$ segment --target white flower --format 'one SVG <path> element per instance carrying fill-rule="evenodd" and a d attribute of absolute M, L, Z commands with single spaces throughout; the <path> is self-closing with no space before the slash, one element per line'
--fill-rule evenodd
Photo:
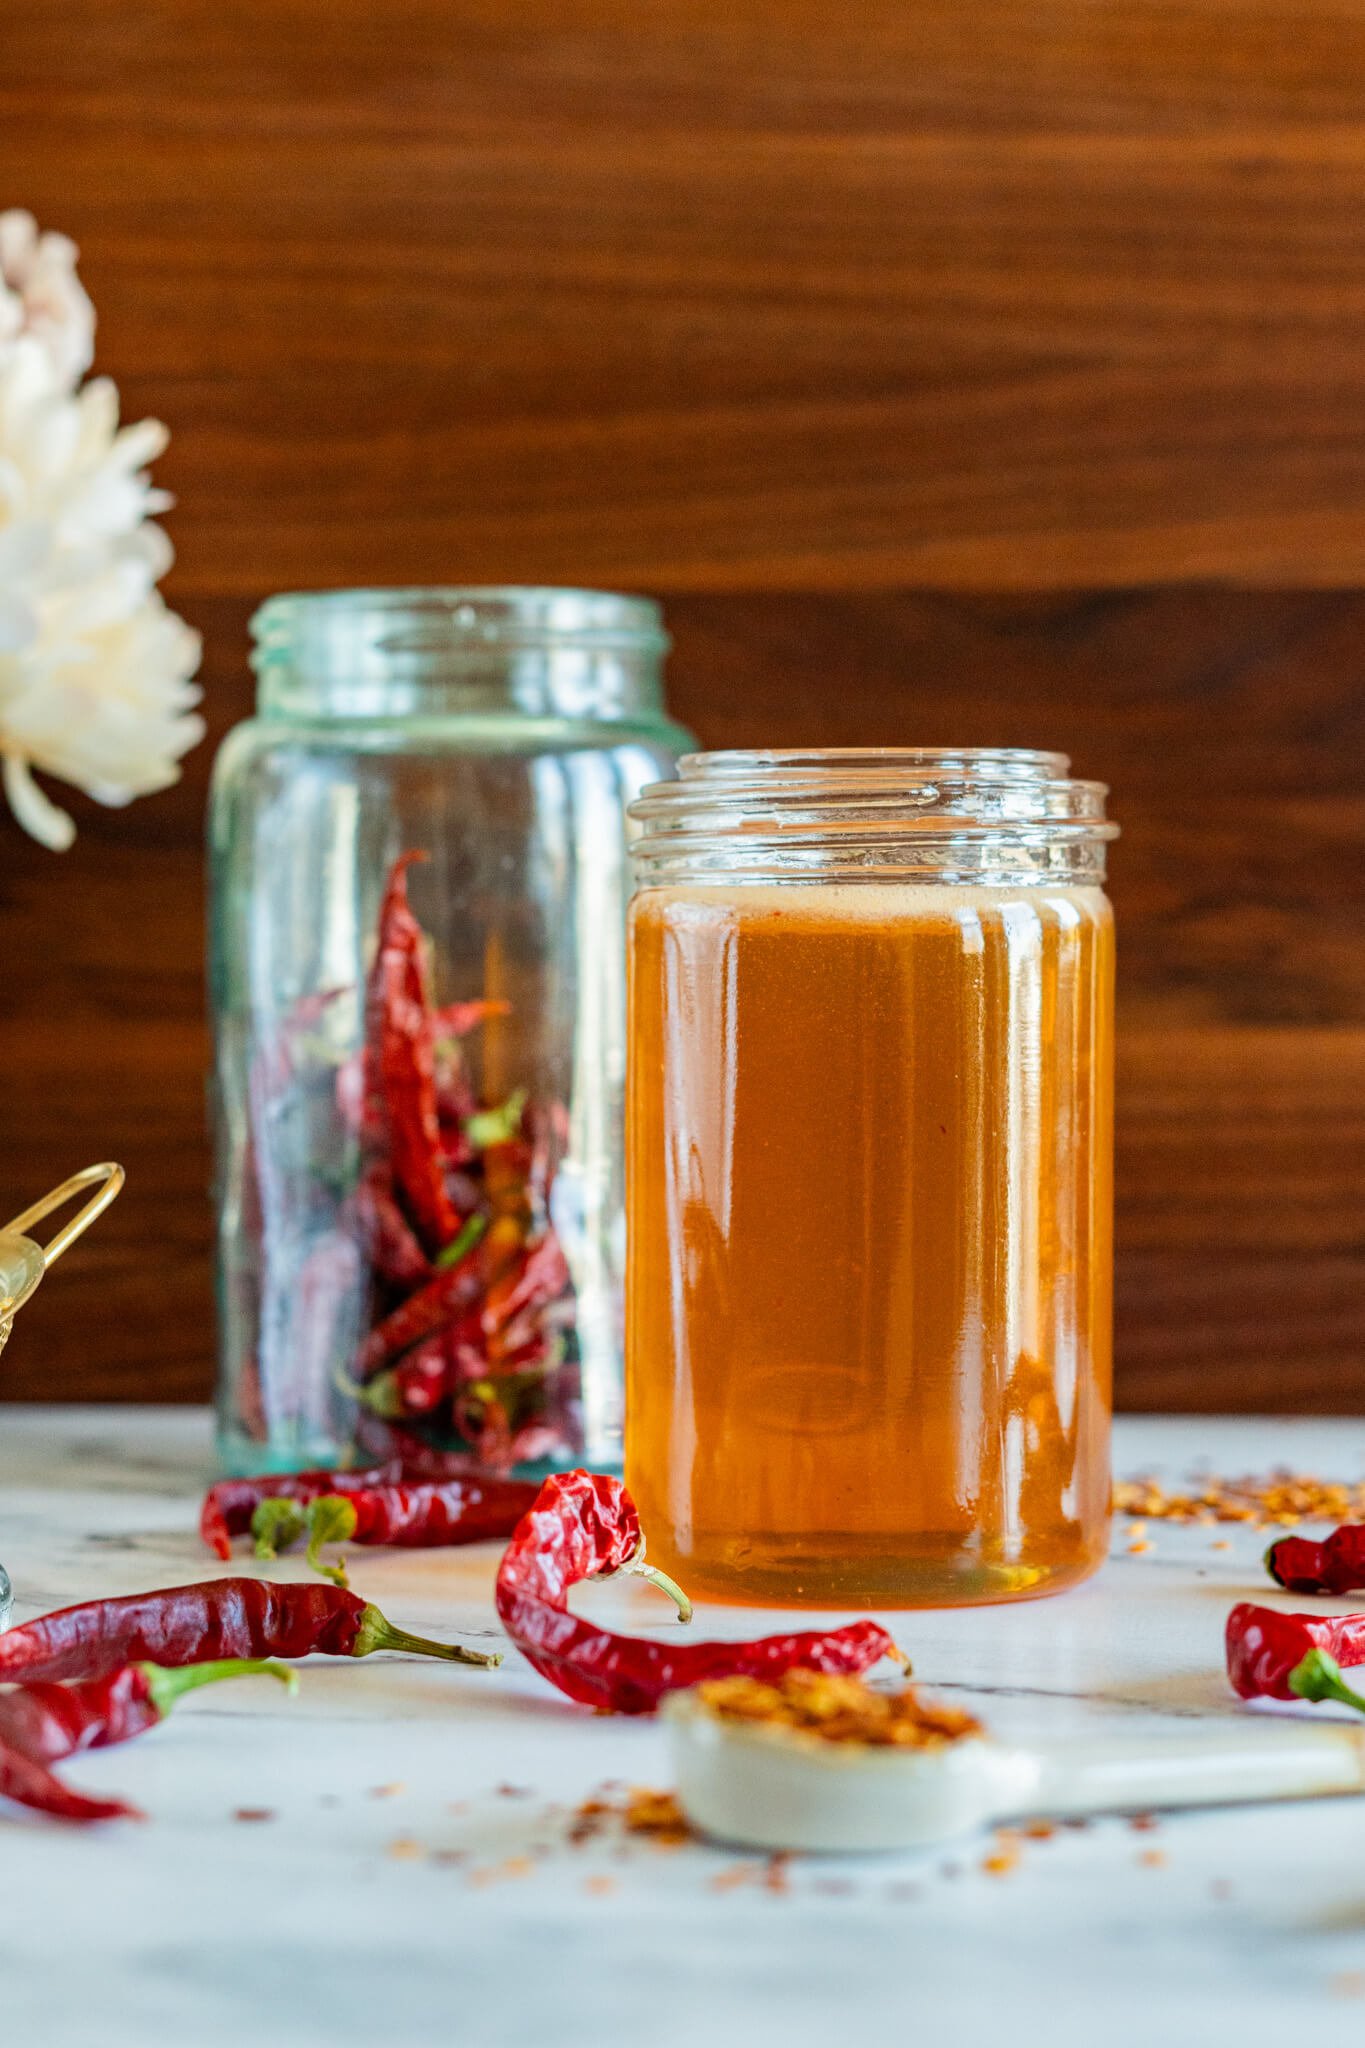
<path fill-rule="evenodd" d="M 119 429 L 117 391 L 105 378 L 75 386 L 90 357 L 80 340 L 80 307 L 89 307 L 70 267 L 74 253 L 61 237 L 38 236 L 28 216 L 0 215 L 0 756 L 4 790 L 16 818 L 35 837 L 58 851 L 71 845 L 75 826 L 32 779 L 35 768 L 77 785 L 102 804 L 117 805 L 175 782 L 181 756 L 203 736 L 203 722 L 191 711 L 200 694 L 192 683 L 200 652 L 198 637 L 164 605 L 155 587 L 173 559 L 170 544 L 151 518 L 171 501 L 151 485 L 145 466 L 166 447 L 166 430 L 155 420 Z"/>
<path fill-rule="evenodd" d="M 15 209 L 0 213 L 0 350 L 26 332 L 36 338 L 42 345 L 62 386 L 72 391 L 93 360 L 94 309 L 76 274 L 77 248 L 67 237 L 54 233 L 40 234 L 32 214 Z"/>

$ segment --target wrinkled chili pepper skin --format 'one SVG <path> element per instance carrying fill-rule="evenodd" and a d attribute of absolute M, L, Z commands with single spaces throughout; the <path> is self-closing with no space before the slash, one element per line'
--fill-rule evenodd
<path fill-rule="evenodd" d="M 492 1480 L 457 1480 L 443 1484 L 391 1484 L 349 1493 L 347 1497 L 357 1517 L 351 1542 L 412 1547 L 451 1546 L 510 1536 L 540 1494 L 538 1481 Z"/>
<path fill-rule="evenodd" d="M 1228 1675 L 1235 1691 L 1243 1698 L 1269 1697 L 1288 1701 L 1301 1697 L 1289 1685 L 1289 1677 L 1312 1649 L 1319 1649 L 1346 1667 L 1365 1663 L 1365 1614 L 1325 1616 L 1281 1612 L 1251 1603 L 1240 1603 L 1230 1612 L 1226 1627 L 1226 1654 Z"/>
<path fill-rule="evenodd" d="M 639 1556 L 642 1533 L 634 1504 L 619 1479 L 577 1471 L 548 1478 L 512 1539 L 499 1570 L 495 1601 L 505 1629 L 533 1667 L 569 1697 L 587 1706 L 629 1714 L 651 1713 L 668 1692 L 728 1674 L 770 1679 L 798 1666 L 833 1674 L 859 1674 L 884 1657 L 898 1654 L 888 1633 L 873 1622 L 862 1621 L 831 1631 L 778 1635 L 747 1642 L 709 1642 L 676 1647 L 612 1633 L 570 1614 L 565 1603 L 571 1585 L 616 1571 Z"/>
<path fill-rule="evenodd" d="M 70 1607 L 16 1627 L 0 1637 L 0 1682 L 96 1678 L 141 1660 L 172 1667 L 223 1659 L 298 1658 L 315 1653 L 354 1655 L 368 1606 L 357 1594 L 326 1584 L 276 1585 L 252 1578 L 225 1579 Z"/>
<path fill-rule="evenodd" d="M 1282 1587 L 1294 1592 L 1342 1595 L 1365 1588 L 1365 1525 L 1342 1525 L 1321 1543 L 1298 1537 L 1281 1538 L 1267 1551 L 1265 1563 L 1270 1574 Z"/>

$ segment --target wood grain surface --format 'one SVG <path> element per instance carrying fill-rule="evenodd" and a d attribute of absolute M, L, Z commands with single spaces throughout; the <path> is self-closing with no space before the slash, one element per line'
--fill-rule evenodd
<path fill-rule="evenodd" d="M 1059 746 L 1115 786 L 1123 1018 L 1118 1289 L 1120 1393 L 1131 1406 L 1333 1408 L 1365 1400 L 1365 863 L 1365 315 L 1365 12 L 1341 0 L 869 1 L 852 13 L 806 0 L 523 0 L 331 0 L 0 0 L 0 197 L 77 236 L 100 313 L 99 366 L 120 380 L 127 415 L 159 414 L 175 433 L 157 476 L 178 494 L 171 598 L 206 635 L 206 704 L 215 737 L 247 712 L 246 617 L 272 588 L 374 581 L 581 580 L 664 595 L 676 637 L 672 701 L 708 743 L 993 742 Z M 77 801 L 82 837 L 62 860 L 0 823 L 0 1209 L 109 1152 L 130 1167 L 128 1194 L 27 1310 L 0 1377 L 8 1396 L 199 1397 L 211 1377 L 200 841 L 207 747 L 177 791 L 114 815 Z"/>

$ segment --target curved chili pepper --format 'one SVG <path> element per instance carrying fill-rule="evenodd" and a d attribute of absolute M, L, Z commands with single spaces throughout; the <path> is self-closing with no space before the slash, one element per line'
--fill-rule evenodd
<path fill-rule="evenodd" d="M 395 1183 L 413 1223 L 428 1252 L 435 1253 L 456 1235 L 462 1221 L 448 1195 L 437 1102 L 429 992 L 422 930 L 411 909 L 407 892 L 407 870 L 426 855 L 410 851 L 394 862 L 381 910 L 378 947 L 366 990 L 366 1118 L 378 1111 L 388 1133 L 390 1162 Z"/>
<path fill-rule="evenodd" d="M 484 1667 L 497 1666 L 501 1658 L 417 1637 L 394 1627 L 378 1609 L 347 1590 L 327 1585 L 274 1585 L 252 1578 L 225 1579 L 70 1607 L 15 1628 L 0 1638 L 0 1681 L 97 1677 L 128 1663 L 145 1660 L 174 1667 L 228 1658 L 301 1657 L 316 1653 L 360 1657 L 386 1648 Z"/>
<path fill-rule="evenodd" d="M 514 1535 L 499 1569 L 495 1601 L 505 1629 L 534 1668 L 572 1699 L 589 1706 L 631 1714 L 651 1713 L 667 1692 L 728 1674 L 770 1679 L 798 1666 L 833 1674 L 859 1674 L 884 1656 L 900 1657 L 890 1636 L 877 1624 L 865 1620 L 831 1631 L 778 1635 L 745 1642 L 708 1642 L 675 1649 L 658 1642 L 617 1635 L 572 1615 L 566 1606 L 567 1591 L 578 1582 L 640 1567 L 642 1535 L 635 1505 L 619 1479 L 577 1471 L 549 1477 Z"/>
<path fill-rule="evenodd" d="M 390 1484 L 317 1496 L 308 1504 L 278 1499 L 262 1502 L 252 1520 L 259 1553 L 269 1556 L 309 1533 L 309 1563 L 319 1570 L 317 1552 L 322 1542 L 353 1541 L 361 1545 L 416 1547 L 458 1546 L 511 1535 L 540 1492 L 539 1482 L 492 1478 L 456 1480 L 442 1484 Z"/>
<path fill-rule="evenodd" d="M 274 1676 L 294 1688 L 298 1678 L 286 1665 L 264 1660 L 230 1660 L 173 1670 L 146 1663 L 125 1666 L 101 1678 L 77 1684 L 40 1683 L 19 1686 L 0 1696 L 0 1788 L 8 1797 L 59 1818 L 87 1821 L 119 1817 L 142 1817 L 123 1801 L 93 1799 L 64 1787 L 45 1767 L 83 1750 L 126 1742 L 160 1722 L 184 1693 L 227 1679 L 258 1674 Z"/>
<path fill-rule="evenodd" d="M 118 1818 L 141 1819 L 145 1817 L 139 1809 L 121 1800 L 93 1798 L 67 1788 L 44 1764 L 0 1741 L 0 1795 L 53 1817 L 76 1822 L 94 1822 Z"/>
<path fill-rule="evenodd" d="M 1226 1629 L 1226 1657 L 1229 1678 L 1235 1691 L 1243 1698 L 1269 1697 L 1284 1700 L 1336 1699 L 1365 1711 L 1365 1701 L 1345 1686 L 1340 1667 L 1365 1663 L 1365 1613 L 1331 1617 L 1281 1612 L 1251 1603 L 1239 1603 L 1229 1614 Z"/>
<path fill-rule="evenodd" d="M 1301 1593 L 1321 1593 L 1342 1595 L 1365 1587 L 1365 1525 L 1342 1525 L 1321 1543 L 1298 1537 L 1281 1538 L 1266 1551 L 1264 1561 L 1270 1576 L 1286 1589 Z"/>

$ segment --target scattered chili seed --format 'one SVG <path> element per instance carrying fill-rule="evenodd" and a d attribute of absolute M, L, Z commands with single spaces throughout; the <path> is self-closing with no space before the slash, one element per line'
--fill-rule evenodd
<path fill-rule="evenodd" d="M 387 1854 L 392 1858 L 398 1860 L 419 1860 L 427 1854 L 424 1845 L 414 1838 L 409 1836 L 400 1836 L 392 1840 L 388 1845 Z"/>
<path fill-rule="evenodd" d="M 1168 1861 L 1165 1851 L 1155 1848 L 1150 1848 L 1141 1852 L 1137 1859 L 1138 1863 L 1143 1867 L 1154 1868 L 1164 1867 Z"/>
<path fill-rule="evenodd" d="M 402 1782 L 393 1782 L 393 1783 L 377 1786 L 371 1789 L 370 1796 L 377 1799 L 385 1799 L 398 1796 L 406 1792 L 406 1785 Z"/>
<path fill-rule="evenodd" d="M 1036 1819 L 1026 1825 L 1023 1832 L 1027 1839 L 1038 1841 L 1053 1839 L 1057 1831 L 1055 1823 L 1045 1819 Z"/>
<path fill-rule="evenodd" d="M 1153 1549 L 1153 1544 L 1144 1538 L 1129 1543 L 1127 1547 L 1130 1554 L 1136 1555 L 1146 1553 Z"/>
<path fill-rule="evenodd" d="M 741 1863 L 718 1873 L 709 1880 L 709 1888 L 716 1892 L 727 1892 L 762 1879 L 766 1866 L 761 1864 Z"/>
<path fill-rule="evenodd" d="M 508 1798 L 525 1798 L 533 1796 L 533 1788 L 507 1783 L 501 1783 L 495 1788 L 497 1796 Z"/>
<path fill-rule="evenodd" d="M 243 1823 L 258 1823 L 271 1822 L 277 1818 L 276 1810 L 265 1808 L 244 1808 L 235 1809 L 233 1817 L 235 1821 Z"/>
<path fill-rule="evenodd" d="M 764 1867 L 763 1883 L 766 1890 L 776 1894 L 786 1894 L 790 1889 L 789 1867 L 790 1863 L 790 1852 L 778 1851 L 769 1856 Z"/>
<path fill-rule="evenodd" d="M 1132 1830 L 1140 1832 L 1148 1832 L 1156 1829 L 1159 1824 L 1156 1814 L 1147 1812 L 1133 1814 L 1129 1819 L 1129 1825 Z"/>
<path fill-rule="evenodd" d="M 584 1879 L 582 1888 L 586 1893 L 596 1896 L 607 1896 L 617 1889 L 617 1880 L 609 1875 L 603 1874 L 595 1874 Z"/>
<path fill-rule="evenodd" d="M 981 1867 L 985 1873 L 995 1876 L 1002 1876 L 1010 1873 L 1017 1867 L 1019 1859 L 1017 1853 L 1010 1851 L 998 1851 L 983 1859 Z"/>

